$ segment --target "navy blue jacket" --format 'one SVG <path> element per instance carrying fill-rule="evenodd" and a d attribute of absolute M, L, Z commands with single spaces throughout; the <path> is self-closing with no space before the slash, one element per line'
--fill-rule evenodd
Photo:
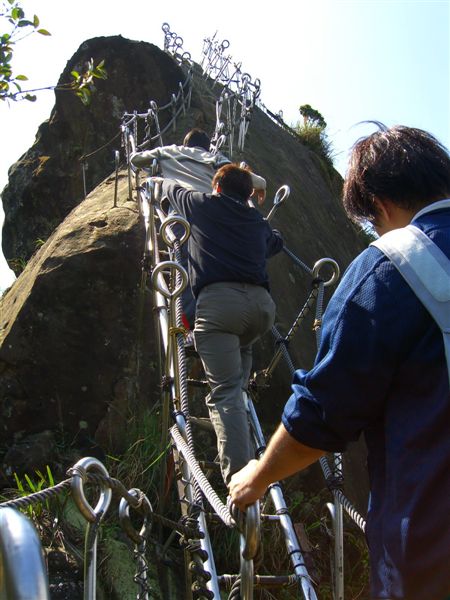
<path fill-rule="evenodd" d="M 314 367 L 309 372 L 296 371 L 292 388 L 293 394 L 285 406 L 282 421 L 288 432 L 304 445 L 329 451 L 343 451 L 349 441 L 356 440 L 363 431 L 367 444 L 371 493 L 366 532 L 370 551 L 372 598 L 405 598 L 409 600 L 444 600 L 450 592 L 450 405 L 449 383 L 442 333 L 430 315 L 388 258 L 376 247 L 368 247 L 348 268 L 324 315 L 322 340 Z M 419 216 L 413 223 L 425 232 L 446 255 L 450 258 L 450 208 Z"/>
<path fill-rule="evenodd" d="M 172 207 L 190 223 L 191 233 L 188 241 L 189 261 L 189 275 L 194 296 L 197 297 L 201 289 L 208 284 L 219 282 L 241 282 L 264 286 L 269 290 L 269 283 L 266 268 L 266 259 L 279 252 L 283 246 L 283 240 L 278 231 L 274 230 L 256 209 L 241 201 L 222 194 L 207 194 L 190 191 L 170 180 L 165 179 L 163 183 L 163 196 L 167 196 Z"/>

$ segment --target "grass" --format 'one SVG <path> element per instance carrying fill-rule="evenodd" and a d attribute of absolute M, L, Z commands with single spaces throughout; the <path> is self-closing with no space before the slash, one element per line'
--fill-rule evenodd
<path fill-rule="evenodd" d="M 333 157 L 333 149 L 332 144 L 328 138 L 323 127 L 311 124 L 305 124 L 300 122 L 293 128 L 302 143 L 311 150 L 322 160 L 327 172 L 332 176 L 334 172 Z"/>
<path fill-rule="evenodd" d="M 128 441 L 126 450 L 119 456 L 108 455 L 106 467 L 111 476 L 117 478 L 128 488 L 136 487 L 149 494 L 156 493 L 159 482 L 159 469 L 167 454 L 168 447 L 161 449 L 161 432 L 159 414 L 156 409 L 146 411 L 138 415 L 132 415 L 129 419 L 127 429 L 127 437 Z"/>

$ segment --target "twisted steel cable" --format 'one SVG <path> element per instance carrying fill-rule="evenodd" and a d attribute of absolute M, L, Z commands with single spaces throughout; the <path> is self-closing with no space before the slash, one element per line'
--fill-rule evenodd
<path fill-rule="evenodd" d="M 177 426 L 175 424 L 170 431 L 177 447 L 182 454 L 189 465 L 194 477 L 198 482 L 206 498 L 217 514 L 226 526 L 231 528 L 235 527 L 235 522 L 230 513 L 228 507 L 224 505 L 210 484 L 200 467 L 193 453 L 179 431 Z"/>

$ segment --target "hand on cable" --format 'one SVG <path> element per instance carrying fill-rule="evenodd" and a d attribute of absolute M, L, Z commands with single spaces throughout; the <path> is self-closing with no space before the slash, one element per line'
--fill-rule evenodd
<path fill-rule="evenodd" d="M 245 512 L 246 507 L 255 502 L 263 496 L 267 488 L 265 484 L 258 481 L 257 472 L 259 461 L 255 460 L 251 460 L 243 469 L 233 475 L 229 484 L 229 491 L 232 501 L 241 511 Z"/>
<path fill-rule="evenodd" d="M 254 189 L 252 196 L 252 197 L 256 199 L 258 205 L 260 206 L 264 203 L 266 196 L 266 190 L 264 189 Z"/>
<path fill-rule="evenodd" d="M 158 183 L 162 184 L 164 180 L 164 178 L 159 176 L 154 176 L 150 178 L 154 183 Z"/>

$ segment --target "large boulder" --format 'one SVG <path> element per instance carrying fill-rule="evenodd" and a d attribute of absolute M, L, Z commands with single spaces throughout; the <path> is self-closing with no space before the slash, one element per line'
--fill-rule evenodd
<path fill-rule="evenodd" d="M 116 448 L 130 414 L 136 407 L 141 388 L 155 390 L 153 345 L 151 318 L 151 299 L 141 286 L 142 228 L 137 205 L 128 200 L 128 181 L 126 176 L 120 176 L 118 188 L 118 206 L 114 206 L 114 179 L 107 179 L 77 207 L 72 211 L 29 262 L 25 270 L 1 300 L 2 324 L 0 351 L 0 376 L 2 429 L 0 434 L 3 446 L 44 430 L 52 430 L 73 440 L 80 432 L 82 437 L 99 435 L 103 448 Z M 141 319 L 140 302 L 146 303 L 147 309 Z"/>

